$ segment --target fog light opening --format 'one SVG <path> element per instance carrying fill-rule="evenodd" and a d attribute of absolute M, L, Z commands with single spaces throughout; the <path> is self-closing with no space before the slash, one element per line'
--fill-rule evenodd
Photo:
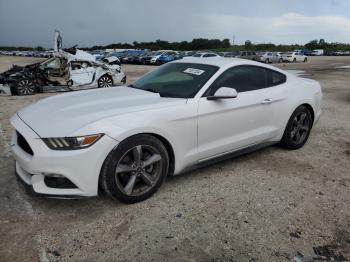
<path fill-rule="evenodd" d="M 61 175 L 59 176 L 45 176 L 44 178 L 44 182 L 46 186 L 51 188 L 66 189 L 72 189 L 77 188 L 77 186 L 67 178 Z M 56 173 L 55 175 L 57 175 Z"/>

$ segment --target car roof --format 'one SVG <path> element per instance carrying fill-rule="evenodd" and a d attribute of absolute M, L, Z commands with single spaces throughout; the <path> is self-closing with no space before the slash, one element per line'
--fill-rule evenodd
<path fill-rule="evenodd" d="M 234 66 L 243 65 L 250 65 L 262 67 L 274 70 L 285 74 L 290 75 L 289 73 L 283 70 L 273 66 L 259 62 L 254 61 L 246 59 L 235 58 L 213 57 L 209 57 L 204 59 L 199 57 L 185 57 L 183 58 L 169 63 L 194 63 L 210 65 L 216 66 L 220 68 L 226 69 Z"/>
<path fill-rule="evenodd" d="M 179 60 L 174 61 L 173 63 L 179 63 L 183 62 L 190 63 L 195 63 L 211 65 L 222 67 L 233 66 L 243 64 L 249 64 L 263 66 L 265 65 L 263 64 L 249 60 L 236 58 L 225 58 L 221 57 L 217 56 L 219 57 L 209 57 L 204 59 L 199 57 L 185 57 Z"/>

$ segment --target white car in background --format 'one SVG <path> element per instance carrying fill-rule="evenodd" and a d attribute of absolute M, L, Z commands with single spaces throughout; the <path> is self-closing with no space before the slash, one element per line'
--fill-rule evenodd
<path fill-rule="evenodd" d="M 307 56 L 299 52 L 286 52 L 288 53 L 283 53 L 282 56 L 283 62 L 307 62 Z"/>
<path fill-rule="evenodd" d="M 13 154 L 16 161 L 16 173 L 24 183 L 36 193 L 52 197 L 97 196 L 99 185 L 107 194 L 124 202 L 132 203 L 144 200 L 156 192 L 168 175 L 176 175 L 203 165 L 277 143 L 288 149 L 297 149 L 302 147 L 308 139 L 311 129 L 320 117 L 322 96 L 320 84 L 313 80 L 297 77 L 277 68 L 249 60 L 217 58 L 206 59 L 189 57 L 166 64 L 140 78 L 131 86 L 90 90 L 55 96 L 41 100 L 17 112 L 11 119 L 11 123 L 16 130 L 11 142 Z"/>
<path fill-rule="evenodd" d="M 279 63 L 283 62 L 283 60 L 281 54 L 277 52 L 267 52 L 260 54 L 260 60 L 261 62 L 270 63 Z"/>
<path fill-rule="evenodd" d="M 311 55 L 316 56 L 320 56 L 324 55 L 324 50 L 322 49 L 316 49 L 312 51 Z"/>

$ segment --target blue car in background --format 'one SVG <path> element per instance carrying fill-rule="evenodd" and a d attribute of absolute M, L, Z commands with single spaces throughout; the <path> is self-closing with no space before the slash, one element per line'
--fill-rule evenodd
<path fill-rule="evenodd" d="M 124 63 L 138 63 L 137 58 L 140 57 L 149 52 L 149 50 L 145 49 L 144 50 L 134 49 L 129 49 L 131 50 L 126 50 L 113 52 L 108 55 L 110 56 L 114 56 L 118 57 L 121 62 Z"/>
<path fill-rule="evenodd" d="M 101 60 L 105 58 L 105 53 L 103 51 L 99 50 L 94 50 L 96 51 L 92 51 L 91 54 L 95 56 L 96 60 Z"/>
<path fill-rule="evenodd" d="M 172 51 L 163 51 L 165 52 L 160 51 L 156 54 L 158 55 L 153 56 L 150 60 L 150 64 L 155 64 L 159 65 L 173 61 L 182 58 L 180 54 L 178 52 Z"/>

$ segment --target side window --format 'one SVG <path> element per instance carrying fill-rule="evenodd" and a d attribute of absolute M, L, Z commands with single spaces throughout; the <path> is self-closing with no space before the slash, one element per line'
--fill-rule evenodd
<path fill-rule="evenodd" d="M 286 82 L 286 76 L 283 74 L 276 71 L 271 70 L 267 69 L 266 68 L 267 80 L 267 84 L 269 87 L 282 84 Z"/>
<path fill-rule="evenodd" d="M 263 68 L 256 66 L 239 66 L 228 69 L 218 77 L 218 78 L 212 85 L 209 90 L 205 95 L 212 95 L 221 87 L 228 87 L 236 89 L 237 93 L 256 90 L 267 87 L 268 85 L 266 72 L 265 68 Z"/>

